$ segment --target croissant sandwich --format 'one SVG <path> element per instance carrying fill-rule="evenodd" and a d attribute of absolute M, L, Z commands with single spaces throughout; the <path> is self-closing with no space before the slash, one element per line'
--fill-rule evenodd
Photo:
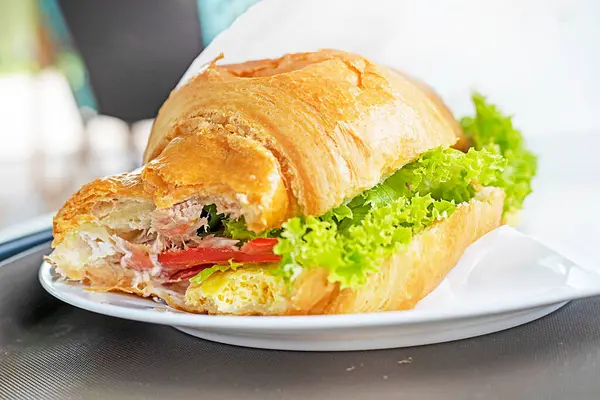
<path fill-rule="evenodd" d="M 144 156 L 144 167 L 130 173 L 99 179 L 84 186 L 68 200 L 54 219 L 54 252 L 46 259 L 65 279 L 82 282 L 95 291 L 118 291 L 162 299 L 174 308 L 196 313 L 240 315 L 288 315 L 354 313 L 410 309 L 437 286 L 474 240 L 515 217 L 528 193 L 536 167 L 536 157 L 526 150 L 521 136 L 512 123 L 480 95 L 473 95 L 476 115 L 457 121 L 435 92 L 420 81 L 351 53 L 324 50 L 311 53 L 290 54 L 276 60 L 261 60 L 232 65 L 208 64 L 199 74 L 171 93 L 155 120 Z"/>

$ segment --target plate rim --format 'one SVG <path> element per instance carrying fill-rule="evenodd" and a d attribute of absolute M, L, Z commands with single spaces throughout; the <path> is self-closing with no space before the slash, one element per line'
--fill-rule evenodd
<path fill-rule="evenodd" d="M 568 301 L 499 315 L 489 315 L 477 320 L 477 328 L 463 326 L 449 331 L 444 328 L 445 322 L 429 324 L 433 326 L 415 325 L 408 327 L 414 329 L 425 329 L 420 333 L 411 332 L 403 334 L 405 326 L 395 326 L 393 331 L 381 337 L 364 337 L 358 340 L 348 339 L 339 339 L 339 334 L 344 333 L 344 329 L 336 329 L 330 333 L 326 333 L 322 330 L 308 333 L 304 330 L 302 336 L 298 337 L 290 332 L 284 334 L 268 332 L 240 332 L 228 330 L 213 330 L 202 328 L 175 326 L 173 328 L 190 336 L 223 344 L 270 350 L 277 350 L 311 352 L 329 352 L 366 351 L 431 345 L 478 337 L 511 329 L 543 318 L 557 311 L 569 303 Z M 497 321 L 490 321 L 490 318 L 501 318 L 508 317 L 498 328 Z M 444 338 L 434 338 L 441 325 Z M 370 327 L 370 332 L 380 327 Z M 331 335 L 336 335 L 333 341 Z M 330 336 L 325 339 L 323 335 Z"/>
<path fill-rule="evenodd" d="M 331 315 L 289 316 L 247 316 L 213 315 L 187 313 L 172 309 L 163 310 L 128 308 L 112 304 L 107 304 L 71 295 L 59 289 L 51 274 L 51 267 L 45 260 L 40 267 L 38 274 L 39 281 L 46 291 L 58 299 L 73 306 L 101 314 L 120 318 L 158 324 L 200 328 L 232 329 L 249 331 L 258 330 L 294 330 L 380 327 L 447 322 L 452 320 L 473 319 L 484 316 L 508 313 L 552 305 L 592 296 L 598 294 L 581 291 L 579 293 L 563 294 L 554 298 L 542 297 L 526 304 L 512 303 L 505 303 L 501 306 L 493 305 L 476 310 L 462 308 L 450 312 L 410 310 L 372 313 Z M 111 295 L 126 295 L 111 291 Z M 83 285 L 72 283 L 84 290 Z M 145 300 L 152 302 L 151 298 Z"/>

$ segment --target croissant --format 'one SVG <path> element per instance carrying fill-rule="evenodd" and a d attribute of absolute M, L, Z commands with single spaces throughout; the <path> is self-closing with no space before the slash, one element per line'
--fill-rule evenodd
<path fill-rule="evenodd" d="M 54 219 L 54 251 L 47 259 L 64 278 L 81 282 L 96 291 L 118 291 L 161 298 L 174 308 L 197 313 L 244 315 L 286 315 L 354 313 L 409 309 L 432 291 L 455 265 L 469 245 L 502 223 L 505 204 L 505 189 L 496 183 L 504 165 L 501 157 L 483 151 L 468 150 L 469 142 L 460 124 L 433 90 L 418 80 L 354 54 L 335 50 L 322 50 L 317 52 L 290 54 L 275 60 L 262 60 L 230 65 L 208 64 L 200 73 L 172 92 L 157 115 L 145 151 L 143 168 L 125 174 L 99 179 L 84 186 L 67 201 Z"/>

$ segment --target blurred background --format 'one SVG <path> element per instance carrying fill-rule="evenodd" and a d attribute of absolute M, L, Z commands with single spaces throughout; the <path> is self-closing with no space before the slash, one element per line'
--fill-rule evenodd
<path fill-rule="evenodd" d="M 596 0 L 513 0 L 491 1 L 467 0 L 301 0 L 270 2 L 262 0 L 261 6 L 270 6 L 268 15 L 258 8 L 246 15 L 246 23 L 221 36 L 199 62 L 215 57 L 226 45 L 228 63 L 260 57 L 276 57 L 287 52 L 303 50 L 292 46 L 345 48 L 396 66 L 432 84 L 458 116 L 470 113 L 469 91 L 477 89 L 514 116 L 515 125 L 522 129 L 532 149 L 539 155 L 541 170 L 526 216 L 538 232 L 560 231 L 562 236 L 578 234 L 593 237 L 599 224 L 586 216 L 597 214 L 591 191 L 600 186 L 595 170 L 597 147 L 589 143 L 600 138 L 600 123 L 597 116 L 600 109 L 600 3 Z M 0 0 L 0 227 L 0 240 L 3 229 L 34 217 L 54 213 L 77 188 L 96 177 L 123 172 L 137 167 L 156 112 L 193 60 L 221 31 L 258 0 Z M 575 210 L 584 216 L 579 225 L 572 223 Z M 547 215 L 561 215 L 562 226 Z"/>
<path fill-rule="evenodd" d="M 153 117 L 194 58 L 216 35 L 257 0 L 0 0 L 0 229 L 33 217 L 53 212 L 82 184 L 96 177 L 123 172 L 139 166 Z"/>

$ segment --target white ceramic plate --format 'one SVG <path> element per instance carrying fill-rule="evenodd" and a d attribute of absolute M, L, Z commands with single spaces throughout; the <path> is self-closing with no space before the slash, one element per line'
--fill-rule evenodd
<path fill-rule="evenodd" d="M 570 300 L 600 294 L 600 274 L 593 270 L 582 268 L 541 244 L 511 228 L 501 227 L 482 238 L 469 248 L 459 263 L 436 290 L 418 304 L 414 310 L 368 314 L 319 316 L 257 317 L 213 316 L 184 313 L 148 299 L 113 293 L 98 293 L 87 291 L 82 285 L 63 282 L 57 279 L 50 266 L 44 262 L 40 270 L 40 282 L 51 294 L 64 301 L 87 310 L 111 316 L 159 324 L 171 325 L 191 335 L 224 343 L 261 348 L 316 351 L 333 350 L 363 350 L 412 346 L 449 341 L 486 334 L 510 328 L 539 318 L 557 309 Z"/>
<path fill-rule="evenodd" d="M 202 64 L 222 52 L 227 55 L 227 62 L 278 56 L 287 52 L 324 48 L 340 48 L 366 55 L 382 63 L 411 72 L 434 85 L 460 116 L 467 111 L 468 93 L 474 88 L 493 95 L 492 100 L 499 101 L 505 111 L 516 114 L 525 132 L 537 132 L 541 140 L 532 147 L 540 157 L 540 171 L 524 217 L 522 229 L 550 244 L 586 267 L 581 267 L 530 238 L 506 227 L 496 230 L 473 245 L 439 287 L 413 310 L 362 315 L 293 317 L 228 317 L 185 314 L 148 300 L 117 294 L 102 294 L 85 291 L 81 286 L 54 281 L 49 265 L 43 264 L 39 279 L 49 292 L 68 303 L 106 315 L 174 326 L 189 334 L 230 344 L 277 349 L 308 350 L 357 350 L 409 346 L 448 341 L 490 333 L 528 322 L 552 312 L 567 301 L 600 294 L 600 260 L 597 248 L 600 226 L 597 210 L 600 196 L 597 172 L 600 168 L 600 159 L 597 155 L 600 135 L 559 135 L 550 140 L 544 134 L 598 127 L 589 95 L 596 93 L 593 79 L 579 85 L 588 74 L 591 58 L 575 64 L 578 57 L 560 40 L 552 46 L 541 46 L 537 39 L 552 36 L 549 11 L 536 30 L 547 34 L 525 37 L 514 29 L 514 36 L 498 37 L 496 24 L 484 19 L 479 20 L 480 44 L 492 36 L 502 50 L 480 48 L 484 63 L 473 64 L 464 57 L 451 57 L 457 50 L 465 49 L 464 37 L 474 46 L 470 30 L 456 30 L 443 41 L 428 28 L 434 22 L 457 24 L 444 13 L 431 14 L 428 3 L 408 13 L 380 11 L 399 11 L 389 2 L 379 1 L 374 13 L 365 16 L 362 7 L 345 7 L 343 17 L 336 1 L 325 8 L 322 2 L 315 0 L 306 5 L 297 1 L 291 13 L 289 4 L 275 1 L 262 2 L 210 45 L 185 74 L 184 80 L 196 73 Z M 517 65 L 518 69 L 505 68 L 506 53 L 518 60 L 538 48 L 545 50 L 537 62 Z M 362 26 L 369 26 L 369 36 L 358 30 L 353 34 L 343 27 L 358 17 Z M 397 26 L 398 15 L 406 15 L 402 31 L 388 29 Z M 311 28 L 298 35 L 298 30 L 305 27 L 307 18 L 311 20 Z M 529 20 L 521 18 L 524 28 L 530 29 Z M 498 22 L 497 13 L 491 13 L 493 22 Z M 538 9 L 526 11 L 539 17 Z M 419 37 L 418 47 L 415 42 L 411 37 Z M 515 13 L 505 15 L 507 22 Z"/>

